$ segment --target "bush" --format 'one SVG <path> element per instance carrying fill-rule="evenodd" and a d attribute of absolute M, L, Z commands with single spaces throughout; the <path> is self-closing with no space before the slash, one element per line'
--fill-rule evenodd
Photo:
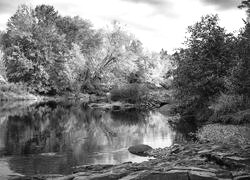
<path fill-rule="evenodd" d="M 242 95 L 229 95 L 222 93 L 221 93 L 217 100 L 210 106 L 210 110 L 211 109 L 215 112 L 213 113 L 218 113 L 223 114 L 236 112 L 241 110 L 245 108 L 248 103 L 247 101 L 249 100 Z"/>
<path fill-rule="evenodd" d="M 222 93 L 221 94 L 213 104 L 209 107 L 213 112 L 212 116 L 210 117 L 210 121 L 217 122 L 228 123 L 239 124 L 245 122 L 246 117 L 245 119 L 246 114 L 244 110 L 246 110 L 250 108 L 250 100 L 246 97 L 242 95 L 230 95 Z"/>
<path fill-rule="evenodd" d="M 114 101 L 122 101 L 132 103 L 139 103 L 145 100 L 146 97 L 147 99 L 147 88 L 140 84 L 134 83 L 123 87 L 114 89 L 111 92 L 111 100 Z"/>
<path fill-rule="evenodd" d="M 203 127 L 197 132 L 197 136 L 200 141 L 207 141 L 225 144 L 240 145 L 244 146 L 245 144 L 250 143 L 249 133 L 250 127 L 248 126 L 242 126 L 228 125 L 214 124 L 210 124 Z"/>
<path fill-rule="evenodd" d="M 0 87 L 0 91 L 3 92 L 12 92 L 17 94 L 21 94 L 26 93 L 28 92 L 28 88 L 24 85 L 19 83 L 15 84 L 16 83 L 9 83 L 7 84 L 1 84 Z"/>
<path fill-rule="evenodd" d="M 36 96 L 33 95 L 29 93 L 29 90 L 25 85 L 21 84 L 9 83 L 7 84 L 1 84 L 0 87 L 0 101 L 20 100 L 31 100 L 36 99 Z"/>

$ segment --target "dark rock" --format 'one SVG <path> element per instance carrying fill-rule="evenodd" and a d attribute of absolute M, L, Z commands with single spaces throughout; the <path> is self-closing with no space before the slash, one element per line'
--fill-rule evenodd
<path fill-rule="evenodd" d="M 147 146 L 149 145 L 140 144 L 138 145 L 132 146 L 128 148 L 128 151 L 133 154 L 141 156 L 147 156 L 148 154 L 147 152 L 153 149 L 151 148 L 153 147 Z"/>

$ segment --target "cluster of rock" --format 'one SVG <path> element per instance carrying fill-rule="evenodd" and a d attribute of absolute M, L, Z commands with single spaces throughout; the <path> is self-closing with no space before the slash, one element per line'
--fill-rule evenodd
<path fill-rule="evenodd" d="M 155 158 L 141 163 L 133 163 L 129 162 L 117 165 L 89 165 L 76 167 L 74 172 L 72 175 L 64 176 L 55 175 L 45 176 L 39 176 L 39 180 L 100 180 L 179 180 L 246 180 L 250 179 L 250 144 L 243 147 L 237 147 L 221 145 L 217 145 L 212 143 L 201 144 L 195 143 L 187 144 L 176 144 L 169 148 L 159 149 L 151 149 L 145 146 L 141 146 L 140 148 L 143 152 Z M 26 179 L 28 177 L 19 177 L 19 180 Z M 29 177 L 30 179 L 35 177 Z"/>

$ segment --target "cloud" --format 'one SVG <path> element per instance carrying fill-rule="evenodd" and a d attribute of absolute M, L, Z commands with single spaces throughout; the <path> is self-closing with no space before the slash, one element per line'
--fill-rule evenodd
<path fill-rule="evenodd" d="M 136 3 L 145 3 L 146 4 L 159 6 L 168 4 L 169 2 L 165 0 L 125 0 L 123 1 L 128 1 Z"/>
<path fill-rule="evenodd" d="M 220 9 L 225 10 L 234 8 L 238 8 L 236 7 L 240 4 L 241 0 L 200 0 L 204 3 L 208 5 L 212 5 L 216 6 Z"/>
<path fill-rule="evenodd" d="M 16 10 L 18 6 L 19 5 L 26 2 L 25 0 L 19 0 L 17 4 L 17 2 L 15 2 L 8 0 L 0 0 L 0 14 L 4 14 L 12 12 Z"/>
<path fill-rule="evenodd" d="M 8 12 L 14 8 L 15 7 L 11 1 L 7 0 L 1 0 L 0 3 L 0 10 L 1 14 L 4 13 Z"/>
<path fill-rule="evenodd" d="M 124 1 L 137 4 L 144 4 L 149 6 L 155 10 L 152 14 L 153 15 L 160 14 L 171 17 L 175 17 L 176 15 L 176 13 L 172 11 L 173 6 L 173 2 L 170 0 L 121 0 Z"/>

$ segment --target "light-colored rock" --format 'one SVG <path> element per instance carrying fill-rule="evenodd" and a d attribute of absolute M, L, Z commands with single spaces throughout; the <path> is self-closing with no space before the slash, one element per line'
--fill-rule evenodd
<path fill-rule="evenodd" d="M 218 178 L 217 178 L 215 173 L 207 172 L 195 171 L 191 171 L 190 170 L 189 175 L 190 180 L 218 180 Z"/>
<path fill-rule="evenodd" d="M 232 180 L 250 180 L 250 174 L 249 175 L 245 175 L 236 177 Z"/>

